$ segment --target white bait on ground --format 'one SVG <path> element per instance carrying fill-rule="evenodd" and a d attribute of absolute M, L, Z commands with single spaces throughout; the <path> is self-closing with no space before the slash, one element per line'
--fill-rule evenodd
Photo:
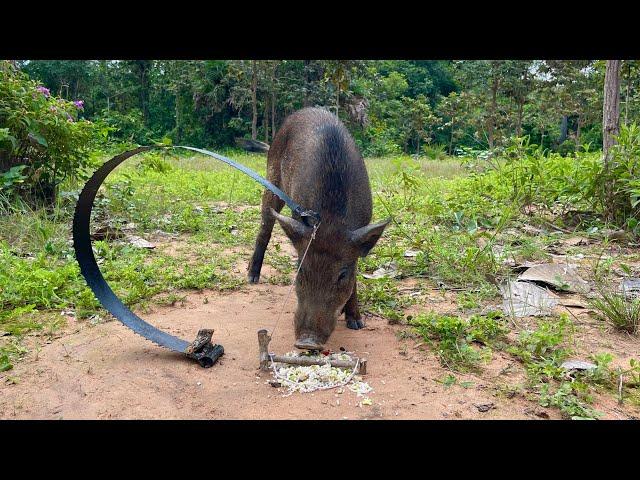
<path fill-rule="evenodd" d="M 374 390 L 358 375 L 354 375 L 353 369 L 333 367 L 328 363 L 321 365 L 299 366 L 276 362 L 271 365 L 273 375 L 287 390 L 284 396 L 290 395 L 295 392 L 308 393 L 320 390 L 330 389 L 347 385 L 349 389 L 360 397 Z M 303 356 L 322 361 L 341 360 L 348 362 L 356 359 L 347 353 L 343 352 L 326 355 L 312 355 L 307 353 L 289 352 L 284 356 L 297 357 Z"/>

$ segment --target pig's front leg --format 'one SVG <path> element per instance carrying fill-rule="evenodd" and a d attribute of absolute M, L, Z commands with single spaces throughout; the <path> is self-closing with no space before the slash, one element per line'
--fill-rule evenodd
<path fill-rule="evenodd" d="M 248 279 L 249 283 L 255 284 L 259 282 L 260 274 L 266 249 L 271 237 L 273 228 L 275 223 L 275 219 L 271 213 L 269 208 L 274 208 L 277 212 L 281 211 L 284 205 L 284 201 L 280 200 L 277 196 L 265 188 L 262 199 L 261 216 L 262 220 L 259 232 L 257 236 L 253 255 L 248 267 Z"/>
<path fill-rule="evenodd" d="M 351 296 L 345 305 L 344 310 L 347 326 L 348 328 L 357 330 L 363 328 L 365 325 L 360 314 L 357 295 L 356 279 L 354 275 L 354 282 Z"/>

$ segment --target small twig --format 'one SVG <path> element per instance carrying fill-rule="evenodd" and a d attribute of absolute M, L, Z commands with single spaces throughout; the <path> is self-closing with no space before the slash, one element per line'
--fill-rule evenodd
<path fill-rule="evenodd" d="M 538 217 L 538 220 L 542 223 L 546 224 L 548 226 L 564 233 L 570 234 L 574 234 L 576 230 L 570 230 L 564 229 L 542 218 Z"/>
<path fill-rule="evenodd" d="M 618 392 L 618 401 L 619 405 L 623 405 L 623 373 L 619 373 Z"/>

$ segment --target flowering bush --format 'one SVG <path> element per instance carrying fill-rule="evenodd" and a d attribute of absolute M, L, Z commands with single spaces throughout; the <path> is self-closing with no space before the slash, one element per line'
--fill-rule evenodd
<path fill-rule="evenodd" d="M 67 177 L 82 176 L 84 168 L 90 163 L 90 155 L 100 138 L 106 138 L 109 129 L 77 117 L 84 107 L 83 100 L 71 102 L 53 96 L 48 89 L 31 80 L 7 61 L 0 61 L 0 191 L 34 195 L 39 198 L 53 200 L 57 185 Z"/>

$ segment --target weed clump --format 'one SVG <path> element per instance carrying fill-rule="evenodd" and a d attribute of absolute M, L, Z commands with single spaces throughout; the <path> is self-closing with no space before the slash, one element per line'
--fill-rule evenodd
<path fill-rule="evenodd" d="M 510 347 L 506 350 L 522 361 L 528 376 L 529 387 L 537 396 L 538 401 L 541 406 L 558 408 L 566 418 L 577 419 L 594 419 L 601 415 L 588 405 L 593 402 L 589 385 L 583 375 L 579 378 L 569 376 L 567 371 L 560 365 L 573 353 L 568 344 L 569 337 L 573 331 L 573 326 L 567 314 L 562 314 L 556 319 L 542 320 L 535 330 L 524 330 L 520 332 L 514 346 Z"/>
<path fill-rule="evenodd" d="M 410 320 L 410 324 L 414 327 L 416 332 L 424 338 L 435 350 L 443 366 L 455 371 L 461 372 L 478 369 L 481 362 L 491 360 L 491 347 L 498 344 L 498 340 L 505 336 L 508 331 L 507 327 L 503 324 L 499 313 L 491 313 L 485 316 L 474 315 L 468 320 L 458 316 L 440 315 L 431 312 L 419 315 Z"/>
<path fill-rule="evenodd" d="M 619 330 L 633 334 L 637 334 L 640 330 L 640 298 L 628 298 L 623 294 L 601 287 L 599 290 L 599 296 L 590 300 L 589 304 L 591 308 L 595 310 L 598 316 L 606 321 L 610 322 L 613 326 Z"/>
<path fill-rule="evenodd" d="M 627 291 L 623 283 L 620 289 L 611 286 L 612 281 L 611 272 L 611 259 L 602 263 L 599 258 L 594 268 L 593 281 L 596 291 L 596 297 L 589 299 L 589 306 L 595 311 L 597 316 L 613 325 L 616 329 L 633 334 L 638 334 L 640 331 L 640 298 Z M 622 264 L 622 268 L 628 275 L 630 272 L 628 266 Z"/>

